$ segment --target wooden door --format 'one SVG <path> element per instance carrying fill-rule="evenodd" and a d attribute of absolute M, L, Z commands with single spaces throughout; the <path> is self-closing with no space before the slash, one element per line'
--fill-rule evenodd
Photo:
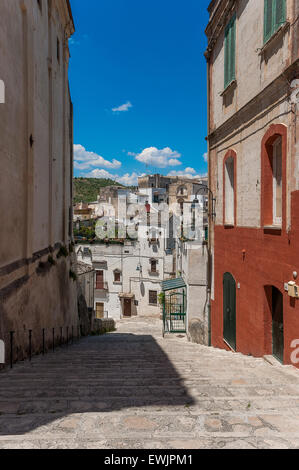
<path fill-rule="evenodd" d="M 223 280 L 223 305 L 224 337 L 225 342 L 234 350 L 236 350 L 236 283 L 233 277 L 230 273 L 225 273 Z"/>
<path fill-rule="evenodd" d="M 103 289 L 104 287 L 104 273 L 101 269 L 101 271 L 96 271 L 96 289 Z"/>
<path fill-rule="evenodd" d="M 131 317 L 132 312 L 131 305 L 131 299 L 124 299 L 124 316 L 127 317 Z"/>
<path fill-rule="evenodd" d="M 96 318 L 99 319 L 103 319 L 104 317 L 104 303 L 96 303 Z"/>
<path fill-rule="evenodd" d="M 272 291 L 272 334 L 273 344 L 273 356 L 283 363 L 284 357 L 284 332 L 283 309 L 283 296 L 281 292 L 273 286 Z"/>

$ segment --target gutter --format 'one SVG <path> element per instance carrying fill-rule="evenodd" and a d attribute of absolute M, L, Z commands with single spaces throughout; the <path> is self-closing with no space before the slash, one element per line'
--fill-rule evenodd
<path fill-rule="evenodd" d="M 208 262 L 207 271 L 208 269 L 207 278 L 207 297 L 208 319 L 208 346 L 212 346 L 211 335 L 211 301 L 212 279 L 212 255 L 211 250 L 212 244 L 211 242 L 212 238 L 212 234 L 213 216 L 211 216 L 213 210 L 211 204 L 213 205 L 213 201 L 211 201 L 211 197 L 209 192 L 209 225 L 208 248 Z M 210 93 L 211 89 L 210 78 L 210 68 L 211 66 L 209 57 L 205 57 L 207 58 L 207 100 L 208 136 L 210 135 Z M 207 139 L 208 149 L 208 186 L 211 190 L 211 161 L 210 142 L 210 138 Z"/>

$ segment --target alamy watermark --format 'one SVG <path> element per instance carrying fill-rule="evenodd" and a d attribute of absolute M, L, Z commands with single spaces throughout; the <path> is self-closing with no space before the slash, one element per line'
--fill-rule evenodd
<path fill-rule="evenodd" d="M 0 104 L 4 104 L 5 102 L 5 85 L 3 80 L 0 80 Z"/>
<path fill-rule="evenodd" d="M 181 238 L 185 240 L 194 241 L 203 241 L 205 236 L 205 228 L 208 224 L 206 211 L 205 198 L 201 197 L 191 202 L 175 203 L 170 206 L 165 203 L 154 203 L 150 204 L 134 203 L 127 203 L 126 198 L 119 197 L 117 216 L 114 208 L 111 203 L 109 209 L 110 215 L 100 218 L 97 222 L 95 228 L 95 232 L 97 240 L 114 239 L 122 239 L 129 238 L 134 240 L 149 239 Z"/>
<path fill-rule="evenodd" d="M 0 364 L 4 364 L 5 362 L 5 345 L 3 340 L 0 340 Z"/>
<path fill-rule="evenodd" d="M 291 345 L 291 349 L 295 349 L 294 350 L 291 355 L 291 360 L 292 364 L 296 365 L 299 364 L 299 339 L 296 339 L 292 341 Z"/>

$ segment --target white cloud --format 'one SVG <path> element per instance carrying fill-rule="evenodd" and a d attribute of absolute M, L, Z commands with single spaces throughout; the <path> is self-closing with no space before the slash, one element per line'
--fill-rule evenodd
<path fill-rule="evenodd" d="M 122 184 L 129 186 L 136 186 L 138 183 L 138 177 L 139 177 L 143 176 L 138 174 L 134 172 L 131 174 L 128 173 L 120 177 L 116 180 Z"/>
<path fill-rule="evenodd" d="M 106 170 L 102 169 L 94 169 L 89 173 L 85 175 L 80 175 L 83 176 L 84 176 L 88 178 L 97 178 L 102 179 L 100 178 L 109 179 L 115 179 L 116 175 L 111 174 L 111 173 Z"/>
<path fill-rule="evenodd" d="M 196 170 L 192 168 L 188 167 L 183 171 L 187 172 L 185 173 L 196 174 Z"/>
<path fill-rule="evenodd" d="M 74 145 L 74 168 L 81 170 L 87 170 L 93 167 L 103 168 L 116 169 L 120 168 L 122 164 L 118 161 L 114 159 L 111 161 L 106 160 L 101 156 L 93 152 L 88 151 L 81 145 Z"/>
<path fill-rule="evenodd" d="M 203 158 L 206 163 L 208 160 L 208 153 L 207 152 L 203 154 Z"/>
<path fill-rule="evenodd" d="M 115 181 L 126 186 L 136 186 L 138 183 L 138 178 L 144 175 L 145 174 L 138 174 L 135 172 L 131 173 L 127 173 L 123 175 L 112 174 L 106 170 L 102 169 L 94 169 L 89 173 L 81 176 L 92 178 L 96 178 L 100 179 L 101 178 L 114 180 Z"/>
<path fill-rule="evenodd" d="M 129 100 L 128 102 L 118 107 L 114 108 L 112 108 L 112 110 L 114 113 L 121 112 L 127 112 L 130 108 L 134 107 L 133 106 Z"/>
<path fill-rule="evenodd" d="M 179 160 L 181 158 L 181 154 L 167 147 L 163 149 L 158 149 L 155 147 L 150 147 L 145 149 L 139 154 L 135 156 L 136 160 L 147 165 L 160 168 L 165 168 L 169 166 L 178 166 L 183 163 Z"/>
<path fill-rule="evenodd" d="M 70 38 L 69 39 L 69 45 L 73 46 L 78 45 L 80 45 L 80 41 L 77 40 L 72 37 Z"/>
<path fill-rule="evenodd" d="M 168 176 L 178 176 L 186 178 L 194 179 L 198 179 L 207 176 L 206 174 L 204 175 L 197 174 L 195 170 L 192 168 L 189 167 L 184 170 L 180 171 L 176 171 L 174 170 L 169 173 Z"/>

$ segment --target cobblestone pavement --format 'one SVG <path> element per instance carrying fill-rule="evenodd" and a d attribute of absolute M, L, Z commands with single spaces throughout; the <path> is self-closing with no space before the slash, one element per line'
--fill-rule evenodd
<path fill-rule="evenodd" d="M 107 449 L 136 448 L 148 449 L 205 448 L 299 448 L 299 373 L 291 367 L 273 366 L 261 359 L 257 359 L 188 343 L 185 337 L 172 336 L 165 339 L 161 338 L 161 322 L 156 319 L 140 318 L 118 322 L 117 332 L 105 336 L 85 338 L 73 346 L 33 359 L 32 363 L 26 362 L 0 374 L 0 448 L 103 448 Z"/>

